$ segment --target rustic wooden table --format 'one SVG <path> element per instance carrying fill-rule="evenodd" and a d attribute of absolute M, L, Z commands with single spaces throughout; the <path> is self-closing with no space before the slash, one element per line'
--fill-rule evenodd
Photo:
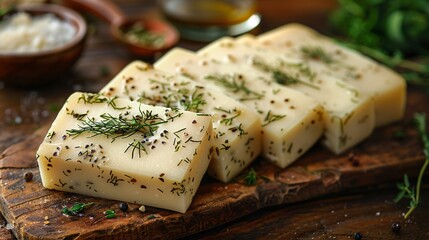
<path fill-rule="evenodd" d="M 354 232 L 361 232 L 365 239 L 429 239 L 429 221 L 427 217 L 429 213 L 429 187 L 427 179 L 423 188 L 422 203 L 409 220 L 403 220 L 403 214 L 407 209 L 406 203 L 396 204 L 392 201 L 397 192 L 394 182 L 362 189 L 358 189 L 290 205 L 269 208 L 186 238 L 190 239 L 263 239 L 267 238 L 284 239 L 354 239 Z M 71 72 L 66 74 L 63 78 L 46 86 L 28 89 L 14 88 L 0 84 L 0 152 L 12 145 L 24 140 L 43 124 L 50 122 L 68 95 L 74 91 L 96 92 L 127 64 L 135 58 L 117 45 L 109 36 L 107 25 L 89 17 L 90 32 L 85 53 Z M 261 0 L 260 9 L 263 21 L 256 33 L 266 31 L 289 22 L 301 22 L 322 31 L 326 29 L 328 12 L 335 7 L 335 0 L 309 0 L 300 2 L 289 0 Z M 154 1 L 125 0 L 117 2 L 128 15 L 157 15 Z M 5 220 L 0 216 L 0 239 L 16 239 L 7 228 Z M 193 50 L 199 49 L 204 43 L 182 41 L 178 45 Z M 395 222 L 401 223 L 402 228 L 399 234 L 392 233 L 391 225 Z M 148 61 L 153 61 L 153 59 L 142 59 Z"/>

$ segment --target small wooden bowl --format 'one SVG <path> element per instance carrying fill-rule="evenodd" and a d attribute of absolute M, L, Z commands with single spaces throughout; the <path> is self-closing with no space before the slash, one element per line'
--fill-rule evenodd
<path fill-rule="evenodd" d="M 67 22 L 76 28 L 76 33 L 73 39 L 64 45 L 53 49 L 30 53 L 0 53 L 0 80 L 7 85 L 24 86 L 33 86 L 45 84 L 58 78 L 62 74 L 71 68 L 80 56 L 83 50 L 86 36 L 87 28 L 85 21 L 79 14 L 72 10 L 58 5 L 44 4 L 20 6 L 16 10 L 26 12 L 33 16 L 50 13 Z"/>
<path fill-rule="evenodd" d="M 112 36 L 121 44 L 131 53 L 137 56 L 152 57 L 159 53 L 165 52 L 170 49 L 178 43 L 179 37 L 177 30 L 170 25 L 166 23 L 156 19 L 142 18 L 127 18 L 122 21 L 119 26 L 112 25 L 110 29 Z M 124 33 L 131 28 L 134 24 L 139 22 L 152 32 L 160 35 L 164 37 L 165 42 L 162 46 L 158 47 L 145 46 L 130 42 L 124 37 Z"/>

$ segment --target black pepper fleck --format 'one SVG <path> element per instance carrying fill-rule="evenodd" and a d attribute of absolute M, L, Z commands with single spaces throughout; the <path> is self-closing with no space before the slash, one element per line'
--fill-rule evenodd
<path fill-rule="evenodd" d="M 396 222 L 392 224 L 392 232 L 397 233 L 399 233 L 401 229 L 401 225 L 398 223 Z"/>
<path fill-rule="evenodd" d="M 355 155 L 353 154 L 355 153 L 351 153 L 348 155 L 348 159 L 352 164 L 352 166 L 356 167 L 360 165 L 360 163 L 359 158 Z"/>
<path fill-rule="evenodd" d="M 354 239 L 357 240 L 361 240 L 363 238 L 363 234 L 359 232 L 356 232 L 354 235 Z"/>
<path fill-rule="evenodd" d="M 33 173 L 31 172 L 25 172 L 24 175 L 24 179 L 26 182 L 30 182 L 33 178 Z"/>
<path fill-rule="evenodd" d="M 128 204 L 123 202 L 119 203 L 119 209 L 124 212 L 126 212 L 128 209 Z"/>

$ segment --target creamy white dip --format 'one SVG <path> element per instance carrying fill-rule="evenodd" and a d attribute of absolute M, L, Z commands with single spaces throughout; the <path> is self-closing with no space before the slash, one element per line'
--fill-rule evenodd
<path fill-rule="evenodd" d="M 33 17 L 27 13 L 21 12 L 4 19 L 0 22 L 0 53 L 26 53 L 37 52 L 52 49 L 63 45 L 71 41 L 76 33 L 76 29 L 71 24 L 60 19 L 52 14 L 47 14 Z"/>

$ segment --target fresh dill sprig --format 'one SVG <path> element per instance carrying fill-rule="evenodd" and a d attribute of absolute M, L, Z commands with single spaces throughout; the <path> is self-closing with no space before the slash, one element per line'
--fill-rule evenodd
<path fill-rule="evenodd" d="M 93 205 L 94 203 L 92 202 L 88 203 L 84 203 L 76 202 L 73 206 L 69 208 L 65 207 L 62 207 L 64 208 L 60 211 L 65 215 L 70 216 L 76 216 L 87 208 Z"/>
<path fill-rule="evenodd" d="M 183 107 L 184 110 L 199 113 L 202 111 L 201 106 L 205 105 L 207 103 L 204 99 L 204 94 L 200 92 L 198 92 L 198 89 L 194 89 L 196 90 L 190 95 L 182 90 L 179 89 L 179 91 L 177 91 L 177 93 L 181 99 L 180 103 Z"/>
<path fill-rule="evenodd" d="M 248 95 L 255 97 L 255 99 L 261 99 L 263 96 L 263 94 L 258 93 L 249 89 L 246 85 L 245 78 L 244 80 L 242 75 L 232 75 L 224 74 L 222 75 L 219 74 L 215 75 L 209 75 L 204 78 L 207 80 L 213 81 L 216 83 L 228 89 L 234 93 L 242 92 Z"/>
<path fill-rule="evenodd" d="M 271 123 L 275 121 L 277 121 L 284 118 L 285 117 L 287 116 L 285 115 L 277 115 L 272 113 L 270 109 L 266 115 L 264 119 L 264 124 L 261 126 L 266 126 Z"/>
<path fill-rule="evenodd" d="M 241 122 L 238 126 L 229 128 L 228 130 L 232 131 L 233 132 L 239 131 L 237 132 L 239 132 L 238 136 L 240 137 L 248 134 L 249 133 L 245 131 L 242 127 L 242 123 Z"/>
<path fill-rule="evenodd" d="M 404 176 L 404 181 L 396 185 L 400 191 L 395 198 L 393 202 L 399 202 L 401 199 L 406 198 L 410 199 L 409 205 L 409 209 L 404 216 L 405 219 L 409 217 L 411 214 L 417 207 L 420 201 L 420 194 L 423 176 L 426 170 L 429 165 L 429 137 L 426 130 L 426 114 L 416 113 L 414 117 L 416 124 L 417 131 L 418 131 L 424 145 L 423 150 L 425 157 L 425 161 L 423 165 L 420 170 L 417 181 L 417 185 L 416 188 L 412 187 L 406 174 Z"/>
<path fill-rule="evenodd" d="M 218 111 L 230 114 L 231 112 L 231 110 L 228 110 L 221 107 L 215 107 L 214 109 Z"/>
<path fill-rule="evenodd" d="M 252 60 L 252 64 L 256 67 L 265 72 L 270 73 L 271 73 L 272 79 L 279 84 L 287 86 L 299 83 L 316 89 L 320 89 L 319 87 L 315 85 L 305 81 L 303 81 L 299 79 L 299 75 L 294 76 L 281 70 L 281 69 L 270 65 L 259 58 L 255 58 Z M 314 79 L 315 75 L 306 67 L 304 68 L 302 65 L 298 64 L 290 64 L 289 67 L 293 67 L 298 69 L 298 73 L 302 73 L 304 75 L 310 78 L 310 80 Z"/>
<path fill-rule="evenodd" d="M 100 94 L 92 94 L 84 93 L 86 94 L 82 94 L 78 99 L 78 103 L 82 100 L 84 104 L 104 103 L 116 110 L 122 110 L 128 108 L 126 107 L 117 107 L 116 102 L 115 102 L 118 98 L 117 96 L 110 98 L 105 97 Z"/>
<path fill-rule="evenodd" d="M 231 125 L 233 122 L 233 120 L 241 115 L 241 112 L 238 112 L 237 114 L 228 118 L 225 118 L 220 121 L 220 123 L 222 123 L 226 125 Z"/>
<path fill-rule="evenodd" d="M 159 125 L 165 123 L 172 118 L 176 117 L 177 115 L 165 120 L 159 117 L 158 114 L 153 114 L 150 110 L 142 111 L 140 108 L 140 115 L 133 116 L 130 118 L 124 118 L 122 114 L 117 117 L 107 113 L 100 114 L 101 120 L 95 120 L 92 118 L 88 118 L 79 125 L 77 129 L 71 129 L 66 131 L 69 136 L 76 137 L 83 133 L 88 132 L 94 134 L 90 137 L 101 135 L 108 137 L 112 137 L 112 142 L 119 137 L 125 138 L 131 136 L 136 133 L 139 132 L 143 133 L 148 136 L 153 136 L 154 132 L 158 129 Z"/>
<path fill-rule="evenodd" d="M 162 91 L 160 91 L 160 94 L 149 94 L 142 92 L 137 100 L 139 102 L 151 105 L 161 105 L 168 108 L 179 109 L 200 113 L 203 111 L 202 107 L 207 103 L 204 97 L 204 93 L 200 92 L 198 87 L 192 92 L 187 88 L 179 88 L 178 90 L 174 89 L 167 88 L 166 84 L 162 82 L 156 81 L 157 83 L 161 84 Z M 151 80 L 151 83 L 155 83 L 155 80 Z"/>
<path fill-rule="evenodd" d="M 124 152 L 125 153 L 130 149 L 132 149 L 131 154 L 132 154 L 132 158 L 134 158 L 135 151 L 139 152 L 138 153 L 139 158 L 141 158 L 141 152 L 145 152 L 147 155 L 147 151 L 145 147 L 143 142 L 136 140 L 135 140 L 131 143 L 130 143 Z"/>
<path fill-rule="evenodd" d="M 303 46 L 305 47 L 301 47 L 300 51 L 304 56 L 306 58 L 312 59 L 314 60 L 321 61 L 327 64 L 330 64 L 335 62 L 331 55 L 328 54 L 324 49 L 319 46 Z"/>

